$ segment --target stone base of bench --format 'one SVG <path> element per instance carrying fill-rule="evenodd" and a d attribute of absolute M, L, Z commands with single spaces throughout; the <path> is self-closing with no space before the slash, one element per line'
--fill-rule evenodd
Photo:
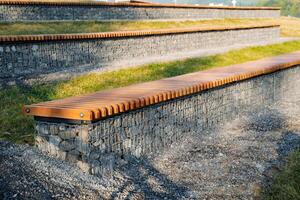
<path fill-rule="evenodd" d="M 297 66 L 269 74 L 226 85 L 168 101 L 128 112 L 88 124 L 72 124 L 64 121 L 56 122 L 38 119 L 36 121 L 36 128 L 37 132 L 36 141 L 37 147 L 43 151 L 63 160 L 67 160 L 78 165 L 84 171 L 98 175 L 112 171 L 114 167 L 123 161 L 135 157 L 139 158 L 156 153 L 168 147 L 173 143 L 185 137 L 187 133 L 195 132 L 200 134 L 205 130 L 207 130 L 222 126 L 223 123 L 231 120 L 246 112 L 251 112 L 273 103 L 287 96 L 289 92 L 293 92 L 299 84 L 300 76 L 300 66 Z"/>

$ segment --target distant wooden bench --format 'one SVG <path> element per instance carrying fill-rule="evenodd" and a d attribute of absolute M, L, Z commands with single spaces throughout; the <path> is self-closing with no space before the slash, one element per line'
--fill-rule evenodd
<path fill-rule="evenodd" d="M 289 91 L 294 92 L 299 89 L 300 79 L 300 51 L 292 53 L 231 66 L 218 68 L 150 82 L 133 85 L 126 87 L 102 91 L 80 96 L 23 106 L 24 113 L 35 117 L 35 127 L 37 131 L 36 142 L 39 149 L 61 159 L 74 163 L 84 171 L 99 175 L 113 170 L 116 164 L 122 163 L 117 161 L 123 159 L 129 160 L 133 157 L 139 158 L 159 151 L 184 137 L 191 132 L 200 134 L 205 131 L 221 125 L 225 122 L 232 120 L 241 114 L 249 111 L 254 112 L 287 96 Z"/>

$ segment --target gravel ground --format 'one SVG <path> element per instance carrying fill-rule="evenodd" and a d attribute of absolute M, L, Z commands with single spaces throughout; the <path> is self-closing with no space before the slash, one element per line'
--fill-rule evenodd
<path fill-rule="evenodd" d="M 129 163 L 124 163 L 114 174 L 100 178 L 85 174 L 78 169 L 65 162 L 56 160 L 41 153 L 36 149 L 27 145 L 17 145 L 4 141 L 0 141 L 0 199 L 146 199 L 252 199 L 259 195 L 262 186 L 269 184 L 274 173 L 282 166 L 285 156 L 292 150 L 300 147 L 300 94 L 289 95 L 289 99 L 267 108 L 258 113 L 245 114 L 215 130 L 200 134 L 195 133 L 188 135 L 185 140 L 172 145 L 169 149 L 152 159 L 146 160 L 133 160 Z"/>

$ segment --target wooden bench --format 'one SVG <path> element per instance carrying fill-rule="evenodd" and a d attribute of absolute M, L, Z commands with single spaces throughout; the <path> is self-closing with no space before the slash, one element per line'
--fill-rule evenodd
<path fill-rule="evenodd" d="M 179 76 L 145 83 L 137 84 L 121 88 L 102 91 L 80 96 L 45 102 L 23 106 L 23 113 L 27 115 L 42 117 L 92 121 L 139 108 L 198 92 L 226 84 L 277 71 L 300 64 L 300 51 L 292 53 L 264 59 L 256 61 L 240 64 L 187 74 Z"/>
<path fill-rule="evenodd" d="M 150 82 L 133 85 L 126 87 L 102 91 L 80 96 L 23 106 L 23 113 L 35 117 L 35 126 L 37 131 L 36 142 L 39 149 L 61 159 L 75 163 L 84 171 L 99 175 L 113 170 L 118 161 L 134 157 L 138 158 L 152 154 L 170 146 L 174 142 L 179 140 L 191 132 L 201 133 L 223 124 L 248 111 L 254 112 L 287 96 L 289 91 L 294 92 L 298 89 L 300 82 L 300 51 L 292 53 L 226 67 L 218 68 Z"/>

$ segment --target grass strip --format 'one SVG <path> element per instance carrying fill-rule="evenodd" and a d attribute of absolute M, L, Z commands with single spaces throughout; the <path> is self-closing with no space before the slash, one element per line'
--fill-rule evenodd
<path fill-rule="evenodd" d="M 196 27 L 205 28 L 218 27 L 247 26 L 278 24 L 278 21 L 265 19 L 219 19 L 215 20 L 197 20 L 175 21 L 114 21 L 110 22 L 90 21 L 59 22 L 24 22 L 4 23 L 0 23 L 0 35 L 16 35 L 49 34 L 57 34 L 80 33 L 108 32 L 119 31 L 146 30 L 162 29 L 179 28 L 187 28 Z"/>

